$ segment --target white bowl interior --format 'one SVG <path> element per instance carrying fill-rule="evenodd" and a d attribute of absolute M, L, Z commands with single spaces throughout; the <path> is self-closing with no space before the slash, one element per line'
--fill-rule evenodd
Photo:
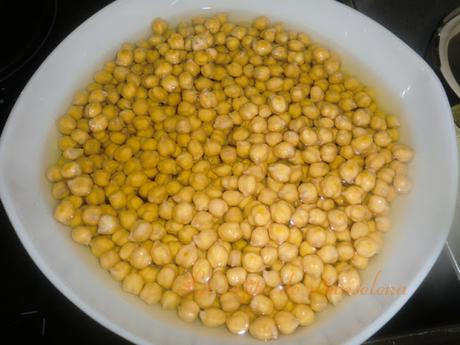
<path fill-rule="evenodd" d="M 228 11 L 234 20 L 244 19 L 263 14 L 286 23 L 288 27 L 308 32 L 315 39 L 326 44 L 344 57 L 346 70 L 356 73 L 360 79 L 377 89 L 381 106 L 387 111 L 400 115 L 406 128 L 405 139 L 415 148 L 417 155 L 410 168 L 415 187 L 408 197 L 399 198 L 394 209 L 395 226 L 387 236 L 383 253 L 374 259 L 364 274 L 364 285 L 369 287 L 405 287 L 405 294 L 393 295 L 365 294 L 348 298 L 338 307 L 325 310 L 311 327 L 301 329 L 291 336 L 284 336 L 274 343 L 303 343 L 306 339 L 312 344 L 348 344 L 361 342 L 375 332 L 402 306 L 428 272 L 441 249 L 451 224 L 457 188 L 457 157 L 455 135 L 448 104 L 440 83 L 429 68 L 416 54 L 390 33 L 364 16 L 346 7 L 331 1 L 276 1 L 213 0 L 135 1 L 122 0 L 110 5 L 84 23 L 55 50 L 39 69 L 24 90 L 11 114 L 1 139 L 0 152 L 0 193 L 9 217 L 28 252 L 48 278 L 72 301 L 101 324 L 136 343 L 167 344 L 260 343 L 250 338 L 233 336 L 222 329 L 208 329 L 194 324 L 190 325 L 178 320 L 173 312 L 165 312 L 156 307 L 149 307 L 137 298 L 123 292 L 115 281 L 99 267 L 89 251 L 72 243 L 68 230 L 53 221 L 50 188 L 44 177 L 44 169 L 52 161 L 56 138 L 55 119 L 64 112 L 74 92 L 90 81 L 90 75 L 112 56 L 121 43 L 147 33 L 152 18 L 159 16 L 169 19 L 187 18 L 194 14 Z M 378 281 L 372 283 L 379 271 Z"/>

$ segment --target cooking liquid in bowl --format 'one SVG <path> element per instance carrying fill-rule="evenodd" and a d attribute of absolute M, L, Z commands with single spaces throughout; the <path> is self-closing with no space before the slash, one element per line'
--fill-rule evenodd
<path fill-rule="evenodd" d="M 360 68 L 363 64 L 359 61 L 353 61 L 353 59 L 348 57 L 339 49 L 335 50 L 335 47 L 331 46 L 328 47 L 340 54 L 344 63 L 345 67 L 351 66 L 345 70 L 353 71 L 354 75 L 358 76 L 360 80 L 365 82 L 366 85 L 372 85 L 377 91 L 378 97 L 377 102 L 382 109 L 391 111 L 392 114 L 396 114 L 401 119 L 402 119 L 401 115 L 403 112 L 401 105 L 395 101 L 399 98 L 391 96 L 386 90 L 390 89 L 375 82 L 379 78 L 373 76 L 369 73 L 364 71 L 365 67 Z M 327 47 L 327 40 L 316 40 L 318 36 L 312 33 L 312 35 L 316 42 L 326 43 Z M 263 339 L 268 339 L 272 338 L 271 334 L 267 335 L 263 334 L 259 337 Z M 400 201 L 397 208 L 399 213 L 403 207 L 399 207 L 401 202 Z M 278 325 L 279 330 L 284 332 L 283 326 Z M 401 141 L 403 142 L 407 142 L 405 136 L 405 135 Z M 261 334 L 254 331 L 256 337 Z M 356 298 L 360 298 L 358 297 L 350 297 L 345 299 Z M 402 127 L 403 129 L 405 127 L 403 122 Z M 394 102 L 389 102 L 390 98 Z M 364 282 L 368 281 L 365 277 Z M 368 270 L 373 271 L 370 267 Z M 64 219 L 64 223 L 68 222 Z M 220 317 L 219 313 L 216 317 Z M 242 18 L 239 15 L 238 18 Z M 93 224 L 97 226 L 97 223 Z M 129 290 L 131 288 L 125 288 Z"/>

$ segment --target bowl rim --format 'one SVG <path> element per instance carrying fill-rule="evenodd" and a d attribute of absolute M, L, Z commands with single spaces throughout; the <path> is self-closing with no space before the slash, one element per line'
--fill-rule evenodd
<path fill-rule="evenodd" d="M 66 36 L 43 61 L 28 81 L 18 97 L 7 118 L 0 137 L 0 197 L 9 220 L 27 253 L 43 274 L 63 295 L 88 316 L 112 332 L 136 344 L 151 344 L 149 341 L 129 331 L 106 318 L 90 305 L 86 303 L 64 283 L 60 277 L 51 270 L 26 233 L 25 229 L 14 207 L 9 193 L 5 192 L 5 182 L 2 171 L 7 168 L 1 165 L 3 153 L 5 149 L 4 141 L 12 125 L 14 115 L 17 111 L 18 105 L 23 102 L 24 90 L 28 89 L 39 73 L 60 48 L 78 32 L 95 21 L 104 16 L 114 8 L 126 5 L 130 0 L 120 0 L 111 3 L 102 8 L 85 20 Z M 381 328 L 395 315 L 414 293 L 431 270 L 443 247 L 449 231 L 442 235 L 444 241 L 439 241 L 427 257 L 423 266 L 407 286 L 407 293 L 398 297 L 387 309 L 359 332 L 349 338 L 343 345 L 361 344 Z M 441 92 L 439 101 L 446 109 L 450 114 L 450 106 L 443 87 L 439 79 L 427 62 L 403 41 L 389 30 L 371 18 L 344 4 L 333 0 L 328 0 L 331 5 L 344 8 L 350 13 L 378 29 L 399 43 L 410 56 L 421 66 L 425 68 L 426 72 Z M 456 154 L 452 157 L 452 170 L 453 184 L 452 189 L 456 191 L 458 187 L 458 163 L 457 144 L 453 117 L 447 119 L 451 131 L 450 146 Z M 457 193 L 453 193 L 446 203 L 450 217 L 449 229 L 452 225 L 457 197 Z"/>

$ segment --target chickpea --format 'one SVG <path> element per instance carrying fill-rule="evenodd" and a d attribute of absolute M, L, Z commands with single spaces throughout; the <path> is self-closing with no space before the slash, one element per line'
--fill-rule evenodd
<path fill-rule="evenodd" d="M 309 213 L 309 220 L 308 220 L 310 224 L 319 225 L 324 224 L 324 223 L 327 219 L 327 213 L 322 210 L 318 208 L 312 208 Z"/>
<path fill-rule="evenodd" d="M 273 149 L 273 154 L 277 157 L 283 159 L 288 159 L 294 157 L 296 151 L 294 145 L 288 142 L 284 141 L 275 146 Z"/>
<path fill-rule="evenodd" d="M 246 279 L 247 275 L 247 271 L 242 267 L 235 267 L 227 270 L 226 276 L 228 281 L 229 285 L 234 286 L 238 286 L 243 284 Z"/>
<path fill-rule="evenodd" d="M 218 238 L 218 234 L 214 230 L 210 229 L 208 230 L 204 230 L 202 231 L 198 234 L 193 237 L 193 241 L 198 248 L 202 250 L 208 250 L 215 242 Z"/>
<path fill-rule="evenodd" d="M 139 296 L 144 302 L 150 305 L 155 304 L 159 302 L 161 298 L 163 290 L 162 289 L 157 283 L 151 282 L 149 282 L 145 284 L 140 293 Z"/>
<path fill-rule="evenodd" d="M 228 262 L 228 266 L 233 267 L 240 266 L 241 264 L 242 254 L 239 250 L 235 249 L 234 249 L 230 251 L 229 256 Z"/>
<path fill-rule="evenodd" d="M 138 221 L 132 226 L 131 231 L 129 235 L 129 240 L 136 242 L 142 242 L 148 239 L 151 235 L 153 231 L 153 228 L 151 224 L 147 222 L 143 221 Z M 100 220 L 101 223 L 103 217 L 105 217 L 106 216 L 102 216 Z"/>
<path fill-rule="evenodd" d="M 177 270 L 175 266 L 173 265 L 169 265 L 167 266 L 163 266 L 160 270 L 157 276 L 157 281 L 159 285 L 166 289 L 171 288 L 175 279 L 177 275 Z"/>
<path fill-rule="evenodd" d="M 335 263 L 338 259 L 338 253 L 336 247 L 332 245 L 326 245 L 317 251 L 317 254 L 321 259 L 324 263 L 328 263 L 330 264 Z"/>
<path fill-rule="evenodd" d="M 287 242 L 285 242 L 278 247 L 278 256 L 281 261 L 285 262 L 289 262 L 293 260 L 297 257 L 298 253 L 298 247 L 294 244 Z"/>
<path fill-rule="evenodd" d="M 238 206 L 243 199 L 244 198 L 243 194 L 238 191 L 225 191 L 222 195 L 223 200 L 230 206 Z"/>
<path fill-rule="evenodd" d="M 279 244 L 283 243 L 284 242 L 288 239 L 289 235 L 289 229 L 286 225 L 277 223 L 271 223 L 269 227 L 269 234 L 270 238 Z"/>
<path fill-rule="evenodd" d="M 355 269 L 349 269 L 339 273 L 338 278 L 338 286 L 341 288 L 350 295 L 356 293 L 360 286 L 361 282 L 359 274 Z"/>
<path fill-rule="evenodd" d="M 241 311 L 237 311 L 235 312 L 226 319 L 226 325 L 230 332 L 234 333 L 235 334 L 243 334 L 247 332 L 249 328 L 250 321 L 250 317 L 249 316 L 246 312 Z"/>
<path fill-rule="evenodd" d="M 91 230 L 89 227 L 85 226 L 80 226 L 73 228 L 71 234 L 72 239 L 76 242 L 83 245 L 88 245 L 90 242 L 93 235 Z"/>
<path fill-rule="evenodd" d="M 323 271 L 324 267 L 324 266 L 323 262 L 319 256 L 312 254 L 313 255 L 308 255 L 304 256 L 302 260 L 303 268 L 304 272 L 309 275 L 313 277 L 320 277 Z"/>
<path fill-rule="evenodd" d="M 226 222 L 219 226 L 218 231 L 217 229 L 220 238 L 225 241 L 230 242 L 234 242 L 238 240 L 242 237 L 243 234 L 239 224 L 235 222 Z"/>
<path fill-rule="evenodd" d="M 220 326 L 224 324 L 226 320 L 226 317 L 225 312 L 217 308 L 208 308 L 199 312 L 199 317 L 203 324 L 207 327 L 216 327 Z"/>
<path fill-rule="evenodd" d="M 268 171 L 271 177 L 276 181 L 283 183 L 288 182 L 290 178 L 291 172 L 291 168 L 287 165 L 283 163 L 275 163 L 277 164 L 270 165 L 268 169 Z"/>
<path fill-rule="evenodd" d="M 184 321 L 188 322 L 192 322 L 197 319 L 198 315 L 200 311 L 200 308 L 196 302 L 192 300 L 182 300 L 177 310 L 178 312 L 178 316 Z"/>
<path fill-rule="evenodd" d="M 301 281 L 303 276 L 303 274 L 302 269 L 298 266 L 289 262 L 282 267 L 280 272 L 281 278 L 282 283 L 286 285 L 293 285 Z"/>
<path fill-rule="evenodd" d="M 308 221 L 308 209 L 300 207 L 298 207 L 291 217 L 290 220 L 290 224 L 297 227 L 301 228 L 307 225 Z"/>
<path fill-rule="evenodd" d="M 194 290 L 194 285 L 195 283 L 191 273 L 190 272 L 186 272 L 176 277 L 171 287 L 172 291 L 177 294 L 177 295 L 182 297 L 188 294 Z"/>
<path fill-rule="evenodd" d="M 396 174 L 393 180 L 393 185 L 397 192 L 402 193 L 408 193 L 412 188 L 412 183 L 411 181 L 406 175 Z"/>
<path fill-rule="evenodd" d="M 298 200 L 299 197 L 297 188 L 296 184 L 286 184 L 282 186 L 278 192 L 278 196 L 282 199 L 292 203 Z"/>
<path fill-rule="evenodd" d="M 401 162 L 408 162 L 413 159 L 414 155 L 414 153 L 412 149 L 405 145 L 401 144 L 396 144 L 392 147 L 392 151 L 394 158 Z"/>
<path fill-rule="evenodd" d="M 151 264 L 152 258 L 149 252 L 146 248 L 142 247 L 136 247 L 132 252 L 129 259 L 132 266 L 137 269 L 141 269 L 146 267 Z"/>
<path fill-rule="evenodd" d="M 107 270 L 111 268 L 120 261 L 120 257 L 116 251 L 112 249 L 102 254 L 99 258 L 99 262 L 102 267 Z"/>
<path fill-rule="evenodd" d="M 167 290 L 169 291 L 165 291 L 161 297 L 160 303 L 162 308 L 166 310 L 176 309 L 180 302 L 180 298 L 177 294 L 172 291 Z"/>
<path fill-rule="evenodd" d="M 75 214 L 75 208 L 71 202 L 67 200 L 63 200 L 55 209 L 54 214 L 54 218 L 63 224 L 69 224 L 72 219 L 74 218 Z"/>
<path fill-rule="evenodd" d="M 314 320 L 315 315 L 311 308 L 309 306 L 301 304 L 299 304 L 294 307 L 293 311 L 293 314 L 299 322 L 300 326 L 307 326 L 311 324 Z"/>
<path fill-rule="evenodd" d="M 274 318 L 279 331 L 281 333 L 286 335 L 294 332 L 300 324 L 299 320 L 290 312 L 286 311 L 280 311 L 276 313 Z"/>
<path fill-rule="evenodd" d="M 345 212 L 341 210 L 335 209 L 329 211 L 327 215 L 330 226 L 332 230 L 337 231 L 341 231 L 346 230 L 346 229 L 348 225 L 348 218 Z"/>
<path fill-rule="evenodd" d="M 265 288 L 265 283 L 264 279 L 260 275 L 253 273 L 249 273 L 243 285 L 245 291 L 249 294 L 253 296 L 257 295 L 263 292 Z"/>
<path fill-rule="evenodd" d="M 282 200 L 275 203 L 270 206 L 270 208 L 271 218 L 276 222 L 281 224 L 285 224 L 289 223 L 290 220 L 292 215 L 292 211 L 291 206 L 287 202 Z"/>
<path fill-rule="evenodd" d="M 153 32 L 159 35 L 162 35 L 168 28 L 168 23 L 162 19 L 160 18 L 154 18 L 156 19 L 152 22 L 152 26 L 151 27 Z"/>
<path fill-rule="evenodd" d="M 322 294 L 317 292 L 312 292 L 310 295 L 310 305 L 312 310 L 316 312 L 319 312 L 325 309 L 327 305 L 328 301 L 325 295 Z"/>
<path fill-rule="evenodd" d="M 301 283 L 296 283 L 296 284 L 289 286 L 286 290 L 288 296 L 291 301 L 297 304 L 308 303 L 309 303 L 309 299 L 310 289 L 303 284 Z"/>
<path fill-rule="evenodd" d="M 277 259 L 277 257 L 278 253 L 276 248 L 272 247 L 264 246 L 266 247 L 262 248 L 260 254 L 262 258 L 263 262 L 266 266 L 272 266 Z"/>
<path fill-rule="evenodd" d="M 342 189 L 342 185 L 339 176 L 330 175 L 323 178 L 320 185 L 322 194 L 326 197 L 329 198 L 337 198 L 341 193 Z"/>
<path fill-rule="evenodd" d="M 121 281 L 128 275 L 131 269 L 131 267 L 127 262 L 121 261 L 120 261 L 110 268 L 110 273 L 115 280 Z"/>
<path fill-rule="evenodd" d="M 158 241 L 155 241 L 153 245 L 151 250 L 151 254 L 153 262 L 158 265 L 164 265 L 170 263 L 172 259 L 172 256 L 168 246 Z"/>
<path fill-rule="evenodd" d="M 268 146 L 268 145 L 261 143 L 263 144 L 256 144 L 252 145 L 249 152 L 249 156 L 252 161 L 256 164 L 264 163 L 268 158 L 270 150 Z"/>
<path fill-rule="evenodd" d="M 278 337 L 278 330 L 275 321 L 269 317 L 263 316 L 256 319 L 250 324 L 249 329 L 250 334 L 257 339 L 265 341 L 277 339 Z"/>
<path fill-rule="evenodd" d="M 249 272 L 253 273 L 256 272 L 260 272 L 263 270 L 264 266 L 262 258 L 258 255 L 254 253 L 245 253 L 242 258 L 242 264 L 245 269 Z"/>
<path fill-rule="evenodd" d="M 257 182 L 255 177 L 250 175 L 244 175 L 239 177 L 238 182 L 238 188 L 240 191 L 244 196 L 248 196 L 254 194 L 256 190 L 256 184 Z"/>
<path fill-rule="evenodd" d="M 253 224 L 257 226 L 263 226 L 267 225 L 270 221 L 271 219 L 271 215 L 268 207 L 264 205 L 260 204 L 252 208 L 250 216 L 250 220 L 251 219 Z"/>
<path fill-rule="evenodd" d="M 135 295 L 139 295 L 143 287 L 144 283 L 141 275 L 140 275 L 136 273 L 130 273 L 123 279 L 123 283 L 122 286 L 123 290 L 127 292 Z"/>
<path fill-rule="evenodd" d="M 355 241 L 354 245 L 356 249 L 357 254 L 363 257 L 368 258 L 372 257 L 372 256 L 376 255 L 379 250 L 379 247 L 376 241 L 371 238 L 370 236 L 362 236 Z"/>
<path fill-rule="evenodd" d="M 385 215 L 389 213 L 389 208 L 388 201 L 383 197 L 376 195 L 371 195 L 368 201 L 368 206 L 370 211 L 378 215 Z"/>
<path fill-rule="evenodd" d="M 202 289 L 203 290 L 198 290 L 194 291 L 193 296 L 193 298 L 195 301 L 202 309 L 207 308 L 213 305 L 217 295 L 215 291 L 208 290 Z"/>
<path fill-rule="evenodd" d="M 210 213 L 214 216 L 219 218 L 223 216 L 228 210 L 228 206 L 226 202 L 224 200 L 220 199 L 212 199 L 209 203 L 208 208 Z"/>
<path fill-rule="evenodd" d="M 254 313 L 258 315 L 268 315 L 272 314 L 274 308 L 271 299 L 263 295 L 257 295 L 252 298 L 252 299 L 250 303 L 250 306 Z"/>
<path fill-rule="evenodd" d="M 252 232 L 251 237 L 250 244 L 255 247 L 264 247 L 269 241 L 269 237 L 267 229 L 264 227 L 256 227 Z"/>

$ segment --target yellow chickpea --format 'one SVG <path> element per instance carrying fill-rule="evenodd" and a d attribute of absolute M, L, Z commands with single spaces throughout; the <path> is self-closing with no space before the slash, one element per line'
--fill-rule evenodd
<path fill-rule="evenodd" d="M 256 272 L 260 272 L 263 270 L 264 266 L 262 258 L 258 255 L 254 253 L 245 253 L 242 258 L 242 265 L 247 271 L 252 273 Z"/>
<path fill-rule="evenodd" d="M 208 327 L 216 327 L 220 326 L 224 324 L 226 320 L 226 317 L 225 312 L 217 308 L 208 308 L 206 309 L 201 311 L 199 314 L 200 319 L 205 326 Z"/>
<path fill-rule="evenodd" d="M 294 308 L 292 312 L 295 317 L 299 322 L 300 326 L 307 326 L 309 325 L 314 321 L 315 315 L 311 308 L 309 306 L 301 304 L 297 304 Z"/>
<path fill-rule="evenodd" d="M 257 339 L 264 341 L 273 340 L 278 338 L 278 330 L 275 321 L 269 317 L 263 316 L 256 319 L 250 324 L 249 329 L 249 333 Z"/>
<path fill-rule="evenodd" d="M 250 303 L 250 306 L 254 313 L 258 315 L 270 315 L 273 311 L 274 308 L 271 299 L 263 295 L 257 295 L 252 298 L 252 299 Z"/>
<path fill-rule="evenodd" d="M 321 181 L 320 188 L 321 186 L 321 192 L 325 197 L 330 198 L 337 198 L 341 193 L 342 189 L 342 185 L 339 177 L 334 175 L 330 175 L 323 178 Z"/>
<path fill-rule="evenodd" d="M 370 211 L 378 215 L 385 215 L 389 213 L 389 205 L 387 200 L 383 197 L 376 195 L 371 195 L 368 201 L 368 206 Z"/>
<path fill-rule="evenodd" d="M 207 254 L 207 258 L 209 262 L 213 268 L 219 267 L 223 267 L 227 264 L 228 258 L 228 253 L 227 249 L 223 246 L 219 244 L 214 244 L 208 249 Z"/>
<path fill-rule="evenodd" d="M 265 246 L 269 241 L 270 240 L 267 229 L 263 227 L 257 227 L 252 231 L 251 236 L 250 245 L 256 247 L 265 247 Z"/>
<path fill-rule="evenodd" d="M 356 291 L 360 288 L 361 280 L 358 272 L 354 269 L 349 269 L 339 273 L 338 278 L 338 284 L 340 288 L 341 288 L 350 295 L 357 292 Z"/>
<path fill-rule="evenodd" d="M 354 246 L 356 249 L 357 254 L 363 257 L 368 258 L 369 258 L 377 254 L 379 250 L 379 246 L 377 242 L 369 236 L 362 236 L 354 242 Z"/>
<path fill-rule="evenodd" d="M 114 279 L 118 281 L 122 281 L 129 273 L 131 269 L 131 267 L 127 262 L 121 261 L 120 261 L 110 268 L 110 273 Z"/>
<path fill-rule="evenodd" d="M 338 231 L 342 231 L 347 229 L 348 225 L 348 218 L 345 212 L 341 210 L 335 209 L 329 210 L 327 215 L 331 230 Z"/>
<path fill-rule="evenodd" d="M 199 305 L 194 301 L 192 300 L 182 300 L 177 310 L 178 316 L 184 321 L 188 322 L 192 322 L 197 319 L 200 309 Z"/>
<path fill-rule="evenodd" d="M 277 312 L 274 318 L 275 321 L 279 331 L 282 334 L 288 335 L 294 332 L 300 324 L 299 320 L 290 312 L 286 311 L 281 311 Z"/>
<path fill-rule="evenodd" d="M 177 275 L 177 268 L 173 265 L 166 265 L 168 266 L 163 266 L 160 270 L 157 276 L 157 280 L 158 284 L 164 288 L 168 289 L 172 287 L 174 281 Z"/>
<path fill-rule="evenodd" d="M 250 220 L 254 225 L 259 226 L 263 226 L 267 225 L 270 221 L 271 219 L 271 215 L 268 207 L 264 205 L 260 204 L 252 208 L 250 215 Z"/>
<path fill-rule="evenodd" d="M 166 310 L 169 310 L 176 309 L 180 302 L 180 298 L 177 294 L 172 291 L 166 290 L 161 297 L 160 302 L 161 307 Z"/>
<path fill-rule="evenodd" d="M 239 224 L 236 222 L 226 222 L 219 226 L 218 230 L 217 230 L 219 235 L 221 239 L 227 242 L 233 242 L 237 241 L 241 238 L 243 234 Z"/>
<path fill-rule="evenodd" d="M 402 193 L 408 193 L 412 188 L 412 183 L 410 179 L 405 175 L 400 174 L 396 174 L 394 177 L 393 181 L 393 185 L 397 192 Z"/>
<path fill-rule="evenodd" d="M 271 223 L 269 227 L 269 234 L 270 238 L 279 244 L 280 244 L 286 241 L 289 237 L 289 229 L 286 225 L 277 223 Z"/>
<path fill-rule="evenodd" d="M 338 259 L 338 253 L 336 247 L 332 245 L 326 245 L 319 249 L 317 253 L 317 254 L 321 259 L 324 263 L 328 263 L 330 264 L 335 263 Z"/>
<path fill-rule="evenodd" d="M 195 287 L 195 283 L 191 273 L 190 272 L 186 272 L 186 273 L 181 274 L 176 277 L 171 287 L 171 290 L 179 296 L 183 297 L 187 295 L 194 290 Z"/>
<path fill-rule="evenodd" d="M 313 255 L 308 255 L 304 256 L 302 260 L 303 268 L 304 272 L 309 275 L 313 277 L 320 277 L 323 271 L 324 267 L 324 266 L 323 262 L 319 256 L 312 254 Z"/>
<path fill-rule="evenodd" d="M 281 261 L 285 262 L 289 262 L 293 260 L 297 257 L 298 253 L 298 247 L 294 244 L 287 242 L 285 242 L 278 247 L 278 256 Z"/>
<path fill-rule="evenodd" d="M 271 266 L 274 264 L 278 257 L 278 253 L 276 248 L 272 247 L 264 246 L 266 247 L 262 248 L 260 254 L 262 258 L 263 263 L 267 266 Z"/>
<path fill-rule="evenodd" d="M 231 332 L 235 334 L 244 334 L 248 331 L 250 322 L 250 318 L 248 314 L 246 312 L 242 311 L 236 311 L 226 319 L 226 323 L 227 329 Z"/>
<path fill-rule="evenodd" d="M 165 244 L 158 241 L 155 241 L 153 245 L 151 250 L 151 254 L 153 262 L 158 265 L 164 265 L 170 263 L 172 260 L 172 256 L 168 246 Z"/>
<path fill-rule="evenodd" d="M 287 287 L 286 291 L 288 296 L 291 301 L 297 304 L 309 303 L 309 300 L 310 288 L 301 283 L 297 283 L 288 287 Z"/>
<path fill-rule="evenodd" d="M 291 207 L 288 202 L 284 201 L 278 201 L 270 206 L 270 209 L 271 217 L 273 221 L 281 224 L 285 224 L 289 223 L 290 220 L 293 212 Z"/>
<path fill-rule="evenodd" d="M 262 276 L 259 275 L 255 273 L 249 273 L 243 285 L 244 290 L 249 294 L 253 296 L 260 294 L 264 291 L 265 287 L 265 282 Z"/>
<path fill-rule="evenodd" d="M 138 269 L 142 269 L 146 267 L 151 263 L 152 259 L 150 254 L 148 250 L 145 248 L 141 246 L 134 249 L 130 256 L 129 261 L 130 259 L 130 263 L 134 268 Z"/>
<path fill-rule="evenodd" d="M 392 151 L 394 158 L 401 162 L 408 162 L 413 159 L 414 155 L 414 151 L 409 147 L 405 145 L 401 144 L 396 144 L 392 147 Z"/>
<path fill-rule="evenodd" d="M 196 261 L 198 258 L 198 251 L 194 244 L 190 244 L 182 246 L 176 254 L 175 260 L 178 265 L 185 268 L 189 268 L 193 265 L 194 265 Z"/>
<path fill-rule="evenodd" d="M 163 290 L 162 289 L 157 283 L 151 282 L 149 282 L 145 284 L 140 293 L 139 296 L 144 302 L 150 305 L 155 304 L 159 302 L 161 298 Z"/>
<path fill-rule="evenodd" d="M 286 285 L 289 284 L 289 285 L 293 285 L 301 281 L 303 277 L 303 273 L 302 269 L 298 266 L 289 262 L 282 267 L 280 271 L 281 279 L 282 283 Z"/>

